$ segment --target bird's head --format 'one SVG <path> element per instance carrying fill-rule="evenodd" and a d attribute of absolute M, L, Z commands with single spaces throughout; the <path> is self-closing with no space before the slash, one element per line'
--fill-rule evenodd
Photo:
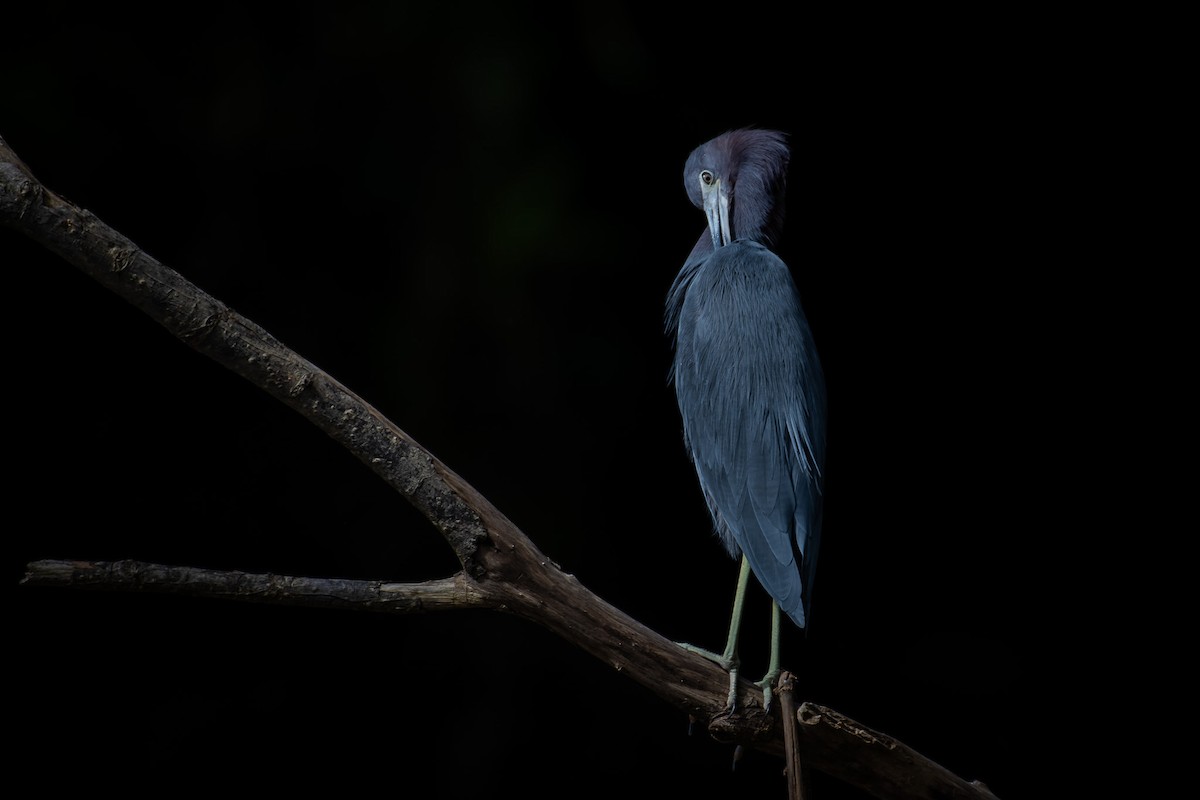
<path fill-rule="evenodd" d="M 714 248 L 722 246 L 738 238 L 749 239 L 771 246 L 782 228 L 786 180 L 789 152 L 785 135 L 776 131 L 756 129 L 739 129 L 724 133 L 695 149 L 686 162 L 684 177 L 689 200 L 705 213 Z"/>

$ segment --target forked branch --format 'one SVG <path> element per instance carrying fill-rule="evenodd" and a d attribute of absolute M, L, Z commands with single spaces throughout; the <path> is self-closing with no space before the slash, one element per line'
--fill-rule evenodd
<path fill-rule="evenodd" d="M 250 575 L 128 562 L 102 563 L 50 561 L 30 564 L 25 582 L 123 590 L 169 591 L 234 599 L 403 613 L 465 606 L 492 608 L 534 621 L 647 687 L 682 712 L 707 721 L 714 737 L 783 755 L 783 726 L 761 712 L 762 693 L 748 681 L 741 681 L 741 710 L 732 716 L 724 713 L 729 676 L 711 661 L 688 652 L 602 600 L 541 553 L 523 533 L 478 492 L 364 400 L 256 325 L 141 250 L 136 244 L 89 213 L 47 190 L 0 138 L 0 223 L 32 238 L 146 313 L 186 344 L 245 378 L 305 417 L 366 464 L 424 514 L 443 535 L 463 567 L 461 572 L 447 579 L 411 584 Z M 804 763 L 884 798 L 995 798 L 984 786 L 965 781 L 895 741 L 821 706 L 800 704 L 795 747 Z"/>

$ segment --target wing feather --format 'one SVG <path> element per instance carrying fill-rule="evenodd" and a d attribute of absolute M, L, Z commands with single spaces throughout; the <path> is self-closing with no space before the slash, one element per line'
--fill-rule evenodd
<path fill-rule="evenodd" d="M 773 252 L 755 242 L 739 241 L 706 253 L 699 243 L 671 290 L 667 325 L 677 328 L 673 374 L 687 445 L 718 534 L 732 557 L 745 553 L 758 580 L 800 627 L 804 627 L 819 539 L 825 404 L 824 381 L 809 327 L 788 268 Z"/>

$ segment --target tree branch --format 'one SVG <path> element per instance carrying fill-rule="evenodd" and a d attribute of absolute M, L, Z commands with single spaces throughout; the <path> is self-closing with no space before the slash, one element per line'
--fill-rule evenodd
<path fill-rule="evenodd" d="M 784 727 L 762 712 L 762 693 L 747 680 L 740 681 L 738 713 L 725 713 L 728 674 L 703 657 L 689 653 L 593 594 L 539 551 L 525 535 L 476 490 L 365 401 L 262 329 L 141 250 L 136 244 L 89 213 L 47 190 L 0 138 L 0 223 L 26 234 L 143 311 L 185 343 L 238 374 L 295 410 L 356 456 L 425 515 L 443 535 L 463 567 L 455 577 L 421 584 L 326 580 L 222 572 L 134 563 L 38 562 L 31 564 L 24 584 L 170 592 L 245 600 L 405 613 L 458 607 L 492 608 L 536 622 L 643 685 L 683 712 L 708 721 L 713 736 L 782 755 Z M 821 706 L 800 704 L 797 748 L 805 763 L 882 798 L 994 798 L 985 788 L 965 781 L 899 743 Z"/>
<path fill-rule="evenodd" d="M 347 609 L 398 614 L 408 614 L 447 610 L 496 608 L 497 604 L 461 573 L 449 578 L 412 583 L 284 576 L 170 566 L 127 560 L 108 562 L 42 560 L 28 564 L 21 585 L 173 594 L 292 606 Z"/>

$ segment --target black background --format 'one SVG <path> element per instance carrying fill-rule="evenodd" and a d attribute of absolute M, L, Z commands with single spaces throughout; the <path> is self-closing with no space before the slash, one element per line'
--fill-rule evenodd
<path fill-rule="evenodd" d="M 794 148 L 783 256 L 792 267 L 826 367 L 831 409 L 825 534 L 809 634 L 787 629 L 784 666 L 799 674 L 801 695 L 895 737 L 964 778 L 984 780 L 1002 798 L 1025 796 L 1038 769 L 1022 712 L 1051 669 L 1045 634 L 1066 628 L 1050 609 L 1039 546 L 1067 534 L 1060 481 L 1072 420 L 1055 387 L 1071 377 L 1072 331 L 1052 336 L 1075 265 L 1063 256 L 1082 233 L 1071 211 L 1089 145 L 1077 124 L 1094 77 L 1021 20 L 762 16 L 749 7 L 687 21 L 637 4 L 585 4 L 535 10 L 492 5 L 300 4 L 275 14 L 215 2 L 152 14 L 34 10 L 6 43 L 0 133 L 48 187 L 83 206 L 349 386 L 478 488 L 555 560 L 601 596 L 668 637 L 720 648 L 737 570 L 715 541 L 681 443 L 660 316 L 666 290 L 704 223 L 683 192 L 681 169 L 691 148 L 730 127 L 757 125 L 788 131 Z M 527 796 L 784 797 L 781 763 L 751 751 L 731 773 L 731 748 L 687 732 L 687 720 L 645 689 L 533 624 L 485 611 L 397 618 L 136 596 L 16 588 L 23 564 L 36 558 L 129 559 L 283 574 L 420 581 L 458 569 L 438 532 L 370 472 L 300 417 L 172 338 L 146 317 L 17 233 L 2 230 L 0 256 L 8 283 L 9 531 L 5 537 L 11 763 L 70 792 L 113 780 L 132 793 L 245 786 L 304 792 L 322 787 L 438 798 Z M 752 594 L 743 653 L 749 675 L 765 667 L 767 604 Z M 816 773 L 816 799 L 863 795 Z"/>

